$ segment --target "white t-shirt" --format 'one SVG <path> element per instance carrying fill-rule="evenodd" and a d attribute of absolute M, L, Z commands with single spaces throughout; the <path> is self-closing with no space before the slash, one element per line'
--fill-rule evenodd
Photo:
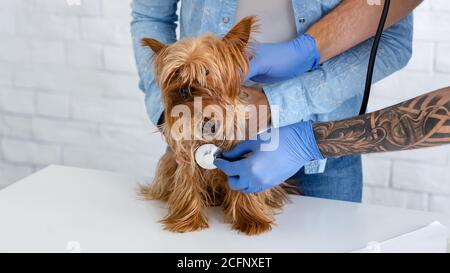
<path fill-rule="evenodd" d="M 297 33 L 295 23 L 295 19 L 292 4 L 292 0 L 238 0 L 238 5 L 235 23 L 246 16 L 255 15 L 259 18 L 259 31 L 252 36 L 257 42 L 270 43 L 287 41 L 297 36 Z"/>

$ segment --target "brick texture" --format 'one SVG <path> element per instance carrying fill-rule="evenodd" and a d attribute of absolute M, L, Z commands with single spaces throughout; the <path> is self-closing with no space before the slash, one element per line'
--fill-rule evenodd
<path fill-rule="evenodd" d="M 143 93 L 138 89 L 138 81 L 131 44 L 130 29 L 130 0 L 81 0 L 81 5 L 69 6 L 65 0 L 32 0 L 0 1 L 0 106 L 0 189 L 50 164 L 61 164 L 125 172 L 141 177 L 152 176 L 157 161 L 164 152 L 166 144 L 150 123 L 145 112 Z"/>
<path fill-rule="evenodd" d="M 365 176 L 364 202 L 392 206 L 450 213 L 450 146 L 447 146 L 403 152 L 376 154 L 364 156 Z M 450 1 L 442 0 L 424 1 L 415 12 L 415 26 L 413 56 L 407 67 L 374 86 L 369 109 L 376 110 L 442 87 L 450 86 Z M 386 181 L 386 170 L 380 167 L 392 164 Z"/>

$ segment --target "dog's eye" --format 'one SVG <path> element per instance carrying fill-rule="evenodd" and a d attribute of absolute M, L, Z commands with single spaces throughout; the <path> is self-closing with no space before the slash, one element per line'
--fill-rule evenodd
<path fill-rule="evenodd" d="M 180 94 L 183 99 L 188 99 L 190 97 L 191 93 L 189 89 L 187 88 L 181 88 L 179 91 Z"/>
<path fill-rule="evenodd" d="M 209 75 L 209 71 L 208 68 L 205 72 L 205 75 L 208 76 Z"/>

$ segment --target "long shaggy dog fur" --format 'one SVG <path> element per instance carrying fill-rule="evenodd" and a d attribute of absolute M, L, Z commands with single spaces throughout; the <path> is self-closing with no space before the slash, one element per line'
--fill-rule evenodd
<path fill-rule="evenodd" d="M 164 123 L 161 129 L 171 150 L 160 159 L 153 183 L 148 186 L 141 187 L 141 195 L 148 199 L 160 200 L 168 203 L 168 214 L 162 221 L 166 229 L 175 232 L 187 232 L 208 228 L 206 207 L 211 206 L 221 206 L 225 214 L 225 220 L 231 224 L 232 228 L 248 235 L 256 235 L 270 230 L 274 220 L 274 215 L 288 199 L 286 189 L 281 186 L 259 193 L 247 195 L 229 188 L 226 176 L 219 170 L 205 170 L 197 166 L 194 157 L 195 150 L 202 144 L 212 143 L 224 150 L 231 149 L 239 141 L 218 139 L 210 141 L 202 138 L 194 140 L 177 140 L 171 137 L 171 130 L 179 118 L 171 116 L 171 110 L 177 105 L 185 105 L 194 113 L 194 96 L 201 96 L 204 105 L 216 105 L 221 111 L 231 106 L 239 116 L 239 105 L 243 104 L 239 96 L 241 88 L 242 78 L 248 72 L 248 43 L 255 24 L 255 17 L 247 17 L 234 26 L 225 37 L 220 38 L 208 33 L 198 38 L 187 38 L 171 45 L 165 45 L 154 39 L 146 38 L 142 39 L 142 45 L 151 48 L 154 53 L 153 59 L 154 75 L 161 90 L 165 110 Z M 238 130 L 245 127 L 234 118 L 232 128 Z M 220 128 L 216 128 L 217 133 L 228 133 L 225 124 L 221 124 Z M 201 120 L 202 124 L 192 124 L 193 132 L 195 126 L 203 126 L 205 120 Z M 189 118 L 194 122 L 194 116 L 183 118 Z"/>

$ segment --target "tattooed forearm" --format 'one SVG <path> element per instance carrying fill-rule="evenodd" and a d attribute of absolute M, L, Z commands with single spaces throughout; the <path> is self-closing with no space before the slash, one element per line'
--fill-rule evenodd
<path fill-rule="evenodd" d="M 320 122 L 314 124 L 314 132 L 320 150 L 325 157 L 329 157 L 354 154 L 406 150 L 440 145 L 450 143 L 450 87 L 423 95 L 402 103 L 368 114 L 336 122 Z"/>

